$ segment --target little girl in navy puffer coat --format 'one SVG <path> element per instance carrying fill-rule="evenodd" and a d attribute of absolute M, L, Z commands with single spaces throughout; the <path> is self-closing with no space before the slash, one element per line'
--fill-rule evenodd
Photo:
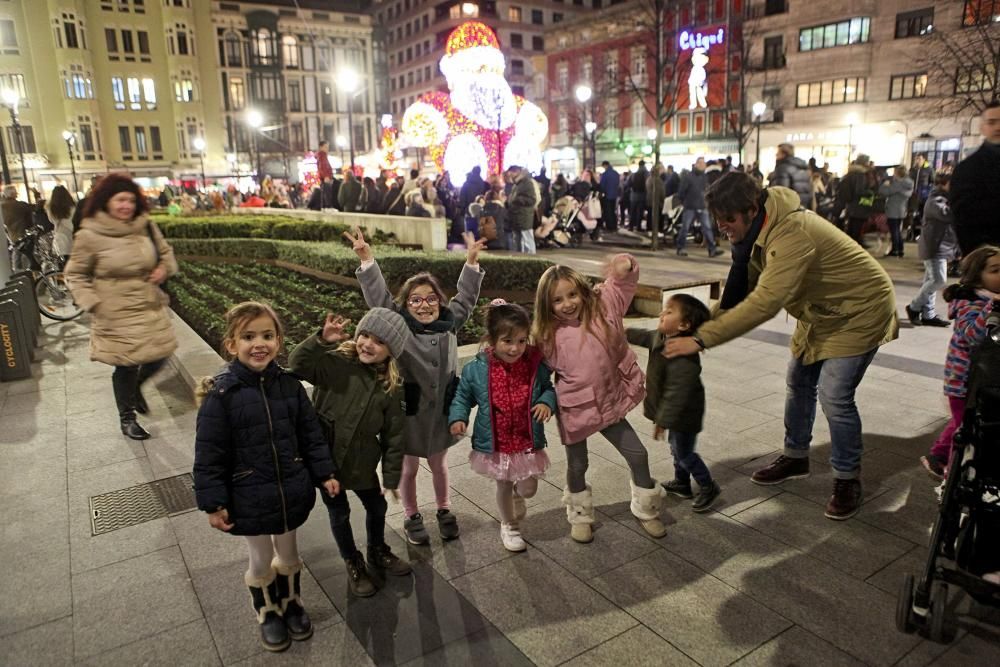
<path fill-rule="evenodd" d="M 295 530 L 304 523 L 315 503 L 315 486 L 321 485 L 330 496 L 339 493 L 334 464 L 314 410 L 300 382 L 274 362 L 283 340 L 282 324 L 270 305 L 245 301 L 226 312 L 225 352 L 233 360 L 214 378 L 203 379 L 197 395 L 202 399 L 197 419 L 194 472 L 198 508 L 208 513 L 211 527 L 246 538 L 251 559 L 245 579 L 261 631 L 261 641 L 265 649 L 278 652 L 288 647 L 291 639 L 307 640 L 314 631 L 300 599 L 302 563 L 297 550 Z"/>

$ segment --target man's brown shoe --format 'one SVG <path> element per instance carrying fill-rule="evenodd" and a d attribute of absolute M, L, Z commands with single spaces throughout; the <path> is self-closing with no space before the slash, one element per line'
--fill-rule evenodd
<path fill-rule="evenodd" d="M 792 458 L 782 455 L 769 465 L 753 473 L 750 479 L 753 483 L 766 486 L 779 484 L 789 479 L 805 478 L 809 476 L 809 457 L 797 458 Z"/>
<path fill-rule="evenodd" d="M 833 492 L 826 506 L 825 517 L 835 520 L 845 520 L 850 518 L 858 512 L 861 506 L 862 496 L 862 487 L 859 479 L 835 479 Z"/>

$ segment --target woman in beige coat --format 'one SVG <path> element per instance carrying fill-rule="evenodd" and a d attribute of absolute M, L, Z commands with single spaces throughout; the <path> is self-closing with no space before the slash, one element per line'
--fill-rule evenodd
<path fill-rule="evenodd" d="M 78 305 L 91 314 L 91 359 L 114 366 L 112 381 L 123 434 L 135 440 L 145 440 L 151 435 L 136 422 L 136 411 L 145 414 L 148 408 L 140 390 L 142 384 L 160 369 L 177 345 L 167 310 L 168 299 L 159 286 L 178 268 L 171 248 L 147 215 L 147 203 L 138 185 L 127 176 L 111 173 L 102 179 L 88 197 L 81 227 L 75 238 L 70 259 L 65 270 L 67 281 Z"/>

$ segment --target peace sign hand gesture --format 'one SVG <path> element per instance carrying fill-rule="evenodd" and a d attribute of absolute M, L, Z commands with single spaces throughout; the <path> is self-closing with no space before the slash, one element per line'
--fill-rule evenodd
<path fill-rule="evenodd" d="M 352 244 L 352 248 L 362 262 L 373 260 L 373 255 L 371 247 L 365 239 L 363 233 L 359 228 L 355 228 L 353 236 L 350 231 L 344 231 L 343 236 Z"/>
<path fill-rule="evenodd" d="M 473 233 L 468 231 L 463 233 L 463 239 L 467 247 L 467 263 L 471 266 L 478 264 L 478 257 L 480 252 L 486 249 L 486 240 L 481 238 L 477 241 Z"/>

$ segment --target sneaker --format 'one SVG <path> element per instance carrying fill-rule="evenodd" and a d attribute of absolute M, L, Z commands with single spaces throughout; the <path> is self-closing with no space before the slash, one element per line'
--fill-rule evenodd
<path fill-rule="evenodd" d="M 429 535 L 425 529 L 421 513 L 416 513 L 404 521 L 404 532 L 409 543 L 416 545 L 424 545 L 428 544 L 430 540 Z"/>
<path fill-rule="evenodd" d="M 685 482 L 675 479 L 670 481 L 661 483 L 661 485 L 667 493 L 683 499 L 689 499 L 693 498 L 692 488 L 689 482 Z"/>
<path fill-rule="evenodd" d="M 404 576 L 411 573 L 412 569 L 409 563 L 401 559 L 395 555 L 387 544 L 383 544 L 374 548 L 369 547 L 367 555 L 368 566 L 383 571 L 395 576 Z"/>
<path fill-rule="evenodd" d="M 514 519 L 518 522 L 524 519 L 527 513 L 526 500 L 515 493 L 513 497 L 513 505 Z"/>
<path fill-rule="evenodd" d="M 527 547 L 516 524 L 511 524 L 501 523 L 500 535 L 504 548 L 512 552 L 521 552 L 525 551 Z"/>
<path fill-rule="evenodd" d="M 680 249 L 675 252 L 679 256 L 684 257 L 688 256 L 688 253 L 684 250 L 680 250 Z"/>
<path fill-rule="evenodd" d="M 922 318 L 921 321 L 922 325 L 926 326 L 939 327 L 949 327 L 951 324 L 951 322 L 936 316 L 932 318 Z"/>
<path fill-rule="evenodd" d="M 363 558 L 360 552 L 356 552 L 351 558 L 345 559 L 345 563 L 348 575 L 348 584 L 350 592 L 357 597 L 368 597 L 373 595 L 378 591 L 368 572 Z"/>
<path fill-rule="evenodd" d="M 436 511 L 440 534 L 443 540 L 451 540 L 457 538 L 460 533 L 456 516 L 447 509 L 440 509 Z"/>
<path fill-rule="evenodd" d="M 809 457 L 797 458 L 792 458 L 782 455 L 769 465 L 753 473 L 750 481 L 759 485 L 776 485 L 790 479 L 804 478 L 809 476 Z"/>
<path fill-rule="evenodd" d="M 920 457 L 920 462 L 931 478 L 937 481 L 943 480 L 946 472 L 946 461 L 939 457 L 934 455 L 928 455 Z"/>
<path fill-rule="evenodd" d="M 710 510 L 713 503 L 717 500 L 721 493 L 721 487 L 714 480 L 708 485 L 701 487 L 697 496 L 692 503 L 692 510 L 695 512 L 706 512 Z"/>
<path fill-rule="evenodd" d="M 714 258 L 725 254 L 725 251 L 719 248 L 717 248 L 709 252 L 709 257 Z"/>
<path fill-rule="evenodd" d="M 859 479 L 835 479 L 833 492 L 826 506 L 825 517 L 836 520 L 845 520 L 855 515 L 861 507 L 862 493 L 861 483 Z"/>
<path fill-rule="evenodd" d="M 922 324 L 920 312 L 912 309 L 909 305 L 905 305 L 905 311 L 912 326 L 919 326 Z"/>

